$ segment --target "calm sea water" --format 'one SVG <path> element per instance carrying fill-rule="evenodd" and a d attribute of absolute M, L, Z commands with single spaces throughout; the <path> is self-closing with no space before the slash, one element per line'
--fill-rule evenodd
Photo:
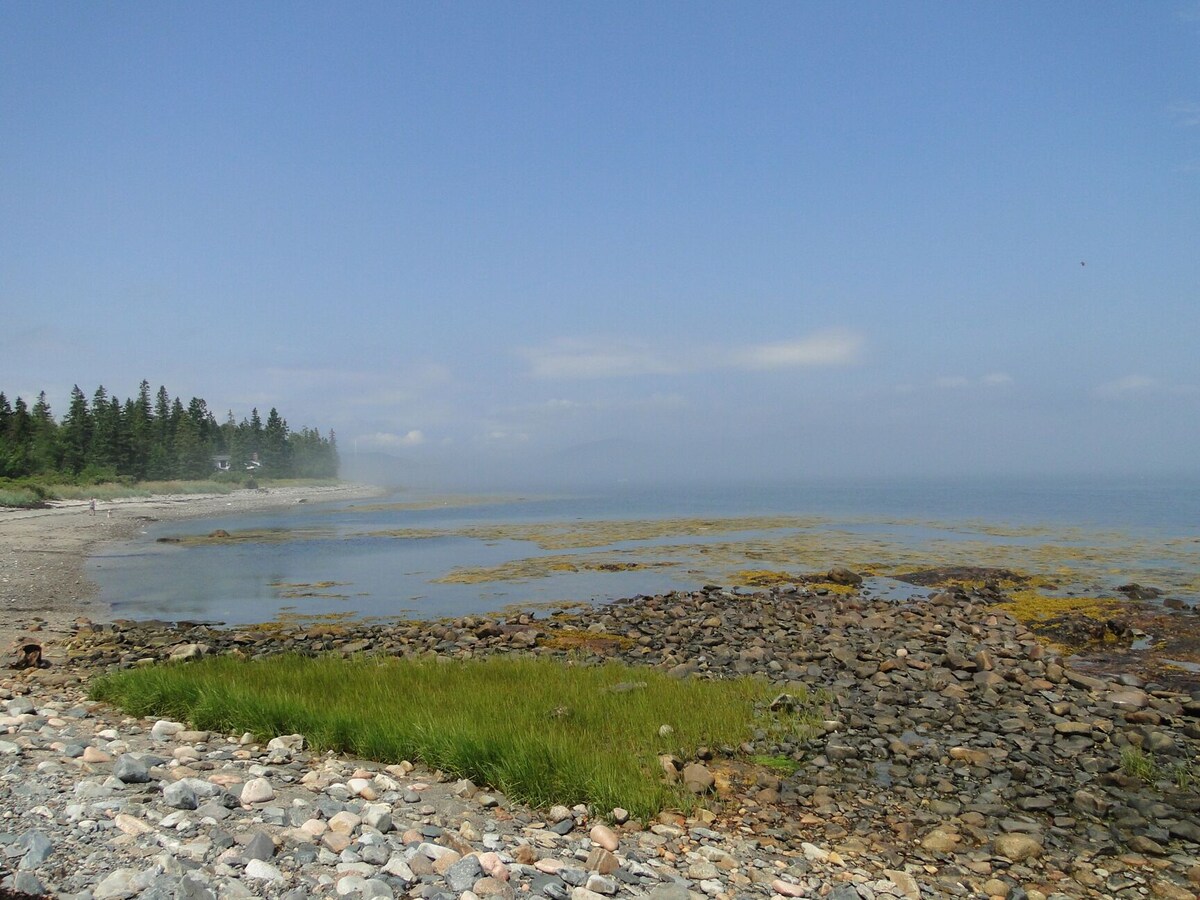
<path fill-rule="evenodd" d="M 322 506 L 305 504 L 269 513 L 152 525 L 135 541 L 106 547 L 88 562 L 89 574 L 117 617 L 252 623 L 292 614 L 304 618 L 333 613 L 367 616 L 430 618 L 494 611 L 512 605 L 551 605 L 568 601 L 603 602 L 620 597 L 698 586 L 713 575 L 688 565 L 627 571 L 557 572 L 544 577 L 462 584 L 436 581 L 458 567 L 492 566 L 567 552 L 645 553 L 650 546 L 780 537 L 786 530 L 660 537 L 652 541 L 622 541 L 578 551 L 544 550 L 529 540 L 484 539 L 453 533 L 474 526 L 756 516 L 818 516 L 831 541 L 880 539 L 917 548 L 953 541 L 998 541 L 988 526 L 1070 528 L 1074 542 L 1094 531 L 1114 548 L 1128 535 L 1129 546 L 1170 549 L 1163 558 L 1143 560 L 1155 574 L 1195 580 L 1195 555 L 1200 552 L 1200 480 L 1010 480 L 982 481 L 871 481 L 681 487 L 619 487 L 550 496 L 522 495 L 495 501 L 417 509 L 364 507 L 363 503 Z M 207 534 L 219 528 L 234 532 L 245 529 L 278 529 L 287 540 L 192 546 L 157 542 L 159 537 Z M 423 528 L 436 534 L 417 538 L 378 537 L 370 532 Z M 1046 541 L 1045 536 L 1025 538 L 1009 535 L 1004 541 Z M 391 499 L 402 503 L 422 498 L 402 493 Z"/>

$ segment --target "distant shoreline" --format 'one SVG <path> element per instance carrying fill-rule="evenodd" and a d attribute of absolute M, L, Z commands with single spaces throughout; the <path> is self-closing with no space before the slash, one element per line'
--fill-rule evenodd
<path fill-rule="evenodd" d="M 150 522 L 212 517 L 286 507 L 301 502 L 321 503 L 376 498 L 385 495 L 384 489 L 364 484 L 350 483 L 333 485 L 293 486 L 237 490 L 227 494 L 156 495 L 97 502 L 94 515 L 87 500 L 56 501 L 44 509 L 0 508 L 0 646 L 7 657 L 11 648 L 26 641 L 49 645 L 73 632 L 76 619 L 83 617 L 102 622 L 113 617 L 110 610 L 96 599 L 97 587 L 84 574 L 84 564 L 96 546 L 104 542 L 133 539 Z"/>

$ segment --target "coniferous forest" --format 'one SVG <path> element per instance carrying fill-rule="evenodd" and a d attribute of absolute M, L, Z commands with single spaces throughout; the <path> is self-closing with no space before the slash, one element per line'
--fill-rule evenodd
<path fill-rule="evenodd" d="M 137 397 L 121 400 L 99 386 L 89 398 L 75 385 L 66 411 L 56 420 L 43 391 L 31 406 L 21 397 L 12 402 L 0 391 L 0 477 L 14 479 L 29 477 L 71 481 L 204 479 L 226 472 L 234 479 L 250 473 L 272 478 L 337 476 L 338 457 L 334 432 L 323 437 L 316 428 L 293 431 L 273 407 L 264 422 L 256 409 L 238 423 L 231 412 L 219 424 L 203 399 L 193 397 L 186 406 L 162 387 L 153 395 L 148 381 L 141 381 Z"/>

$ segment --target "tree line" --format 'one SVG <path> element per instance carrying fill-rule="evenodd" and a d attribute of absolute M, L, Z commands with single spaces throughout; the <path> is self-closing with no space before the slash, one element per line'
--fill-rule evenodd
<path fill-rule="evenodd" d="M 336 476 L 339 464 L 334 431 L 323 437 L 316 428 L 292 431 L 274 407 L 263 422 L 256 408 L 238 423 L 230 410 L 224 422 L 218 423 L 203 399 L 193 397 L 187 406 L 161 386 L 153 396 L 148 381 L 142 380 L 136 398 L 119 399 L 100 385 L 89 399 L 77 385 L 73 387 L 67 411 L 56 421 L 43 390 L 31 407 L 19 395 L 13 403 L 0 391 L 0 478 L 37 477 L 96 482 L 108 479 L 157 480 L 210 478 L 225 468 L 235 480 L 252 471 L 274 478 Z"/>

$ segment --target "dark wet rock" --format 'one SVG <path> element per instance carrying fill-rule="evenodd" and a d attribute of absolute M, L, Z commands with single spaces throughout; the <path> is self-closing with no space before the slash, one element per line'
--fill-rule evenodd
<path fill-rule="evenodd" d="M 1124 594 L 1131 599 L 1142 601 L 1155 599 L 1162 596 L 1164 592 L 1160 589 L 1148 586 L 1143 586 L 1137 583 L 1130 583 L 1116 587 L 1116 590 Z"/>
<path fill-rule="evenodd" d="M 839 585 L 856 587 L 861 585 L 863 581 L 862 576 L 855 572 L 845 567 L 834 567 L 827 573 L 826 578 L 830 583 Z"/>
<path fill-rule="evenodd" d="M 1000 568 L 972 566 L 943 566 L 935 568 L 925 569 L 895 576 L 896 579 L 913 585 L 931 587 L 977 582 L 998 584 L 1002 582 L 1013 583 L 1023 583 L 1026 579 L 1014 572 Z"/>

